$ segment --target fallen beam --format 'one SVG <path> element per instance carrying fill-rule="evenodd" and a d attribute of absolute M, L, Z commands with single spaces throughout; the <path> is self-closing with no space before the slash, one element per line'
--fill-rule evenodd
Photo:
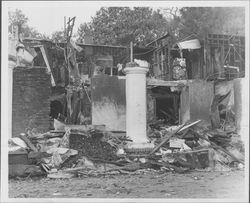
<path fill-rule="evenodd" d="M 175 87 L 185 87 L 183 86 L 187 85 L 187 81 L 186 80 L 172 81 L 168 81 L 153 79 L 147 79 L 147 86 L 160 86 Z"/>
<path fill-rule="evenodd" d="M 161 143 L 152 150 L 149 154 L 149 156 L 156 152 L 158 149 L 159 151 L 159 149 L 162 145 L 168 141 L 170 141 L 168 140 L 172 137 L 186 125 L 184 124 L 182 125 L 173 132 L 168 136 L 165 137 Z"/>
<path fill-rule="evenodd" d="M 189 128 L 199 123 L 202 120 L 198 120 L 196 121 L 195 121 L 187 125 L 185 124 L 187 123 L 185 123 L 178 128 L 168 136 L 165 137 L 161 143 L 152 150 L 149 154 L 149 156 L 156 152 L 161 146 L 165 143 L 178 132 L 180 132 Z"/>

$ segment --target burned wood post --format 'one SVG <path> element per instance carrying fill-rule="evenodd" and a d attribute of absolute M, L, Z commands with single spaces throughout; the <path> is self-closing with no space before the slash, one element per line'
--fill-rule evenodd
<path fill-rule="evenodd" d="M 69 81 L 74 80 L 72 81 L 76 86 L 80 85 L 80 76 L 78 68 L 76 61 L 76 53 L 75 49 L 80 52 L 81 50 L 81 48 L 76 45 L 75 44 L 71 39 L 74 25 L 75 21 L 75 17 L 71 18 L 70 17 L 67 23 L 68 24 L 66 32 L 66 40 L 65 55 L 65 59 L 67 68 L 69 72 Z"/>

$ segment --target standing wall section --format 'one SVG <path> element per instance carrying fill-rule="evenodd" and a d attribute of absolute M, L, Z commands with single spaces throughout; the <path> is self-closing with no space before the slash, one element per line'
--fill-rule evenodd
<path fill-rule="evenodd" d="M 18 136 L 21 133 L 25 132 L 29 129 L 31 130 L 35 128 L 37 132 L 46 132 L 49 128 L 49 118 L 50 108 L 49 97 L 51 94 L 51 88 L 50 75 L 46 71 L 48 70 L 44 67 L 36 67 L 32 68 L 28 67 L 16 67 L 13 71 L 13 82 L 12 115 L 12 137 Z"/>
<path fill-rule="evenodd" d="M 91 90 L 92 112 L 92 124 L 97 125 L 105 125 L 107 130 L 118 131 L 126 131 L 126 105 L 125 82 L 125 78 L 121 79 L 115 76 L 102 75 L 98 75 L 93 77 L 91 81 Z"/>
<path fill-rule="evenodd" d="M 210 122 L 210 110 L 212 102 L 214 95 L 214 82 L 207 82 L 203 80 L 194 80 L 188 84 L 189 88 L 189 94 L 190 114 L 190 119 L 192 120 L 196 120 L 201 119 Z"/>

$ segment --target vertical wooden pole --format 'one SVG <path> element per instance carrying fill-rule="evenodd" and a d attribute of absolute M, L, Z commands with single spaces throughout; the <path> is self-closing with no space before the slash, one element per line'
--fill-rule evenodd
<path fill-rule="evenodd" d="M 210 47 L 208 45 L 208 36 L 209 35 L 205 34 L 204 41 L 204 58 L 203 73 L 203 78 L 206 78 L 207 77 L 209 72 L 208 69 L 210 69 L 210 64 L 208 60 L 208 59 L 212 59 L 210 57 L 211 53 L 211 49 L 209 52 Z M 210 55 L 207 54 L 209 53 Z"/>
<path fill-rule="evenodd" d="M 133 62 L 133 42 L 131 40 L 130 45 L 130 62 Z"/>
<path fill-rule="evenodd" d="M 170 53 L 171 49 L 170 51 L 170 46 L 169 41 L 167 45 L 168 57 L 168 62 L 167 62 L 169 73 L 169 80 L 172 80 L 172 70 L 170 60 L 171 60 L 170 55 L 171 57 Z"/>
<path fill-rule="evenodd" d="M 64 16 L 64 37 L 66 40 L 66 16 Z"/>
<path fill-rule="evenodd" d="M 158 76 L 161 78 L 162 72 L 160 64 L 160 52 L 161 51 L 157 50 L 157 65 L 159 72 Z"/>
<path fill-rule="evenodd" d="M 163 78 L 165 76 L 165 72 L 164 61 L 164 52 L 163 54 L 164 50 L 162 48 L 161 55 L 161 62 L 162 70 Z"/>

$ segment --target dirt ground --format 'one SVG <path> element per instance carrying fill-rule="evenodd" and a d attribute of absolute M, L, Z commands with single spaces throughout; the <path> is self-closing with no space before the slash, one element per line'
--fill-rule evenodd
<path fill-rule="evenodd" d="M 9 180 L 9 198 L 231 198 L 235 199 L 242 198 L 245 193 L 244 190 L 244 171 L 238 171 L 222 172 L 215 172 L 195 171 L 183 174 L 177 174 L 169 172 L 162 173 L 150 172 L 145 174 L 129 175 L 110 175 L 106 177 L 86 177 L 66 179 L 33 178 L 23 179 L 13 179 Z"/>

